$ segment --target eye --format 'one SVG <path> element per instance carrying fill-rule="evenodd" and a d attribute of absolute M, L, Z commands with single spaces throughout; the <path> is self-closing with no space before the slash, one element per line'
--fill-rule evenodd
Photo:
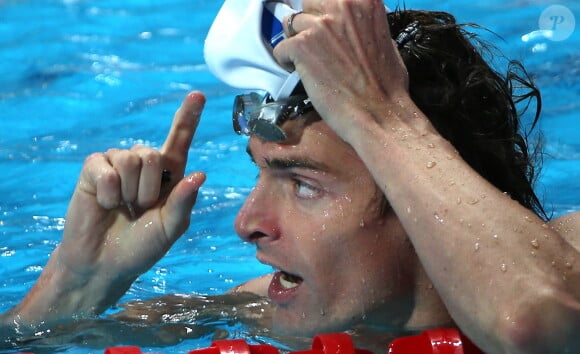
<path fill-rule="evenodd" d="M 296 189 L 296 194 L 299 198 L 306 199 L 314 199 L 320 196 L 322 190 L 300 179 L 294 179 L 294 181 Z"/>

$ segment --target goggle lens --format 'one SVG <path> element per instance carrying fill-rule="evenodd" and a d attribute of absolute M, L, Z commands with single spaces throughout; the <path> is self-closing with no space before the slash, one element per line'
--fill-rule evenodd
<path fill-rule="evenodd" d="M 269 94 L 263 97 L 254 92 L 247 94 L 239 95 L 235 97 L 233 111 L 233 125 L 234 131 L 238 134 L 250 135 L 254 134 L 266 141 L 279 142 L 287 139 L 287 135 L 282 126 L 285 121 L 297 118 L 313 109 L 310 99 L 306 96 L 292 96 L 286 100 L 278 101 L 273 101 Z"/>

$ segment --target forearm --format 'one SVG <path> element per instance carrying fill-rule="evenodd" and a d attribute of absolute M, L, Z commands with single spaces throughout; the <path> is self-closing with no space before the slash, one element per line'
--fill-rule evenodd
<path fill-rule="evenodd" d="M 356 126 L 351 130 L 349 140 L 369 169 L 401 221 L 412 242 L 423 265 L 455 320 L 481 343 L 495 340 L 498 331 L 516 332 L 533 324 L 521 322 L 529 319 L 533 310 L 542 311 L 538 304 L 554 306 L 561 310 L 568 306 L 574 307 L 578 302 L 578 294 L 574 295 L 574 282 L 578 282 L 578 252 L 538 217 L 489 183 L 464 162 L 450 143 L 441 137 L 412 103 L 408 102 L 406 107 L 400 105 L 388 107 L 389 117 L 365 113 L 354 121 Z M 550 320 L 546 317 L 532 316 L 534 320 Z M 506 343 L 494 343 L 499 347 Z"/>
<path fill-rule="evenodd" d="M 3 315 L 1 319 L 2 326 L 9 332 L 13 329 L 16 334 L 26 334 L 33 333 L 41 328 L 46 328 L 64 321 L 89 317 L 97 315 L 105 310 L 119 299 L 131 284 L 132 280 L 121 281 L 105 275 L 100 276 L 84 274 L 79 274 L 62 265 L 59 261 L 58 247 L 52 255 L 39 278 L 23 300 L 15 307 Z"/>

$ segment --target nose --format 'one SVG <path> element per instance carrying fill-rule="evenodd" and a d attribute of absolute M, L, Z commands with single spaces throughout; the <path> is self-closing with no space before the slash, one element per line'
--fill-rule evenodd
<path fill-rule="evenodd" d="M 271 189 L 266 188 L 262 185 L 258 184 L 249 195 L 244 204 L 238 213 L 235 222 L 235 230 L 243 241 L 255 243 L 262 242 L 268 240 L 275 240 L 279 238 L 279 228 L 277 208 L 279 202 Z"/>

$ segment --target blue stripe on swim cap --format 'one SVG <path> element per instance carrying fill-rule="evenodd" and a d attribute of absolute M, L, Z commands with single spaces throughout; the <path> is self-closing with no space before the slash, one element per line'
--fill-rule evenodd
<path fill-rule="evenodd" d="M 283 40 L 285 36 L 281 19 L 276 18 L 273 12 L 269 10 L 268 6 L 264 6 L 264 9 L 262 17 L 262 34 L 266 42 L 271 44 L 272 49 Z"/>

